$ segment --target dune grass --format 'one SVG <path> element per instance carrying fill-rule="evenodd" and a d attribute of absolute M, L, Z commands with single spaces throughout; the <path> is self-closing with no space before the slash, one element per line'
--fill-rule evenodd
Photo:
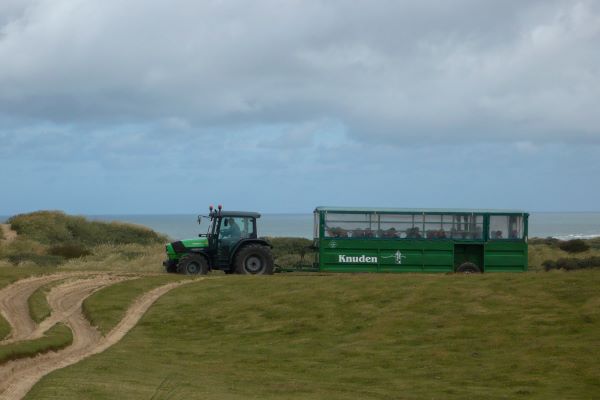
<path fill-rule="evenodd" d="M 150 244 L 164 242 L 166 238 L 143 226 L 115 222 L 111 223 L 89 220 L 84 217 L 67 215 L 60 211 L 38 211 L 32 213 L 16 215 L 8 220 L 14 230 L 19 234 L 42 243 L 52 245 L 77 243 L 87 246 L 93 246 L 105 243 L 122 244 L 127 243 Z"/>
<path fill-rule="evenodd" d="M 11 265 L 7 265 L 5 266 L 0 266 L 0 290 L 4 287 L 21 279 L 36 275 L 42 275 L 52 273 L 55 271 L 50 269 L 45 269 L 37 267 L 19 267 L 17 268 Z"/>
<path fill-rule="evenodd" d="M 164 244 L 147 245 L 133 244 L 104 244 L 92 248 L 92 254 L 81 259 L 75 259 L 69 260 L 59 266 L 58 270 L 89 270 L 111 272 L 147 272 L 151 273 L 164 272 L 164 268 L 161 263 L 165 258 Z"/>
<path fill-rule="evenodd" d="M 540 243 L 534 243 L 528 245 L 528 255 L 529 271 L 543 271 L 543 262 L 549 260 L 557 260 L 561 258 L 573 258 L 582 259 L 597 256 L 595 257 L 600 257 L 600 248 L 592 247 L 588 251 L 576 253 L 569 253 L 560 249 L 559 247 Z M 587 241 L 591 243 L 596 243 L 591 241 Z"/>
<path fill-rule="evenodd" d="M 72 333 L 69 327 L 61 323 L 55 325 L 42 337 L 38 339 L 12 343 L 3 345 L 0 345 L 0 364 L 16 359 L 27 357 L 32 357 L 38 354 L 54 351 L 64 348 L 70 345 L 73 340 Z"/>
<path fill-rule="evenodd" d="M 157 302 L 123 341 L 101 354 L 49 375 L 33 388 L 27 398 L 161 399 L 198 398 L 223 399 L 380 399 L 395 398 L 418 399 L 594 398 L 600 391 L 597 363 L 600 340 L 600 271 L 544 273 L 463 275 L 350 275 L 308 276 L 286 275 L 257 278 L 238 277 L 210 278 L 175 289 Z"/>
<path fill-rule="evenodd" d="M 106 334 L 120 321 L 131 304 L 135 299 L 144 293 L 158 286 L 171 282 L 183 279 L 185 277 L 178 275 L 166 275 L 143 277 L 115 284 L 102 289 L 95 293 L 84 301 L 82 307 L 84 314 L 91 324 L 99 329 L 102 334 Z"/>

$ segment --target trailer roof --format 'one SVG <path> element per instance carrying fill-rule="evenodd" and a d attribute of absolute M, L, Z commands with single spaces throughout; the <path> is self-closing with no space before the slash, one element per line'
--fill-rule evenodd
<path fill-rule="evenodd" d="M 444 213 L 452 214 L 456 213 L 495 214 L 511 214 L 530 215 L 526 212 L 521 210 L 507 209 L 471 209 L 449 208 L 395 208 L 373 207 L 345 207 L 317 206 L 314 212 L 321 211 L 329 212 L 368 213 L 435 213 L 437 214 Z"/>

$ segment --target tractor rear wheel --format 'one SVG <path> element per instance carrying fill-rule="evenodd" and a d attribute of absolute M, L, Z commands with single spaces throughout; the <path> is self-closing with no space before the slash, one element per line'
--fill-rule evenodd
<path fill-rule="evenodd" d="M 182 274 L 189 275 L 198 275 L 196 274 L 204 275 L 208 273 L 208 264 L 206 259 L 204 256 L 196 254 L 191 254 L 182 257 L 179 262 L 177 266 L 177 272 Z"/>
<path fill-rule="evenodd" d="M 234 260 L 234 268 L 237 274 L 264 275 L 268 275 L 273 274 L 274 261 L 271 250 L 268 246 L 257 244 L 250 244 L 239 250 Z"/>

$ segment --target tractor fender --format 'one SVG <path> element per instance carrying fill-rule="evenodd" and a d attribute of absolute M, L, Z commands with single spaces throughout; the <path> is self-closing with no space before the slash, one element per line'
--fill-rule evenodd
<path fill-rule="evenodd" d="M 259 239 L 253 238 L 251 239 L 243 239 L 238 242 L 232 250 L 230 254 L 229 260 L 231 264 L 239 250 L 249 244 L 258 244 L 262 245 L 267 246 L 272 249 L 274 247 L 267 241 L 263 239 Z"/>

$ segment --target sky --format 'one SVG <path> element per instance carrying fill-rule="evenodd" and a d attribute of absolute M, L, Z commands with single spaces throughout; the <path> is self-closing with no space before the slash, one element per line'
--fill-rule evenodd
<path fill-rule="evenodd" d="M 42 209 L 57 209 L 79 214 L 137 214 L 196 213 L 221 202 L 226 209 L 253 210 L 268 213 L 310 213 L 317 205 L 410 207 L 515 208 L 530 211 L 600 211 L 600 1 L 506 0 L 403 1 L 395 0 L 256 0 L 252 2 L 237 0 L 127 0 L 1 0 L 0 5 L 0 216 Z"/>

